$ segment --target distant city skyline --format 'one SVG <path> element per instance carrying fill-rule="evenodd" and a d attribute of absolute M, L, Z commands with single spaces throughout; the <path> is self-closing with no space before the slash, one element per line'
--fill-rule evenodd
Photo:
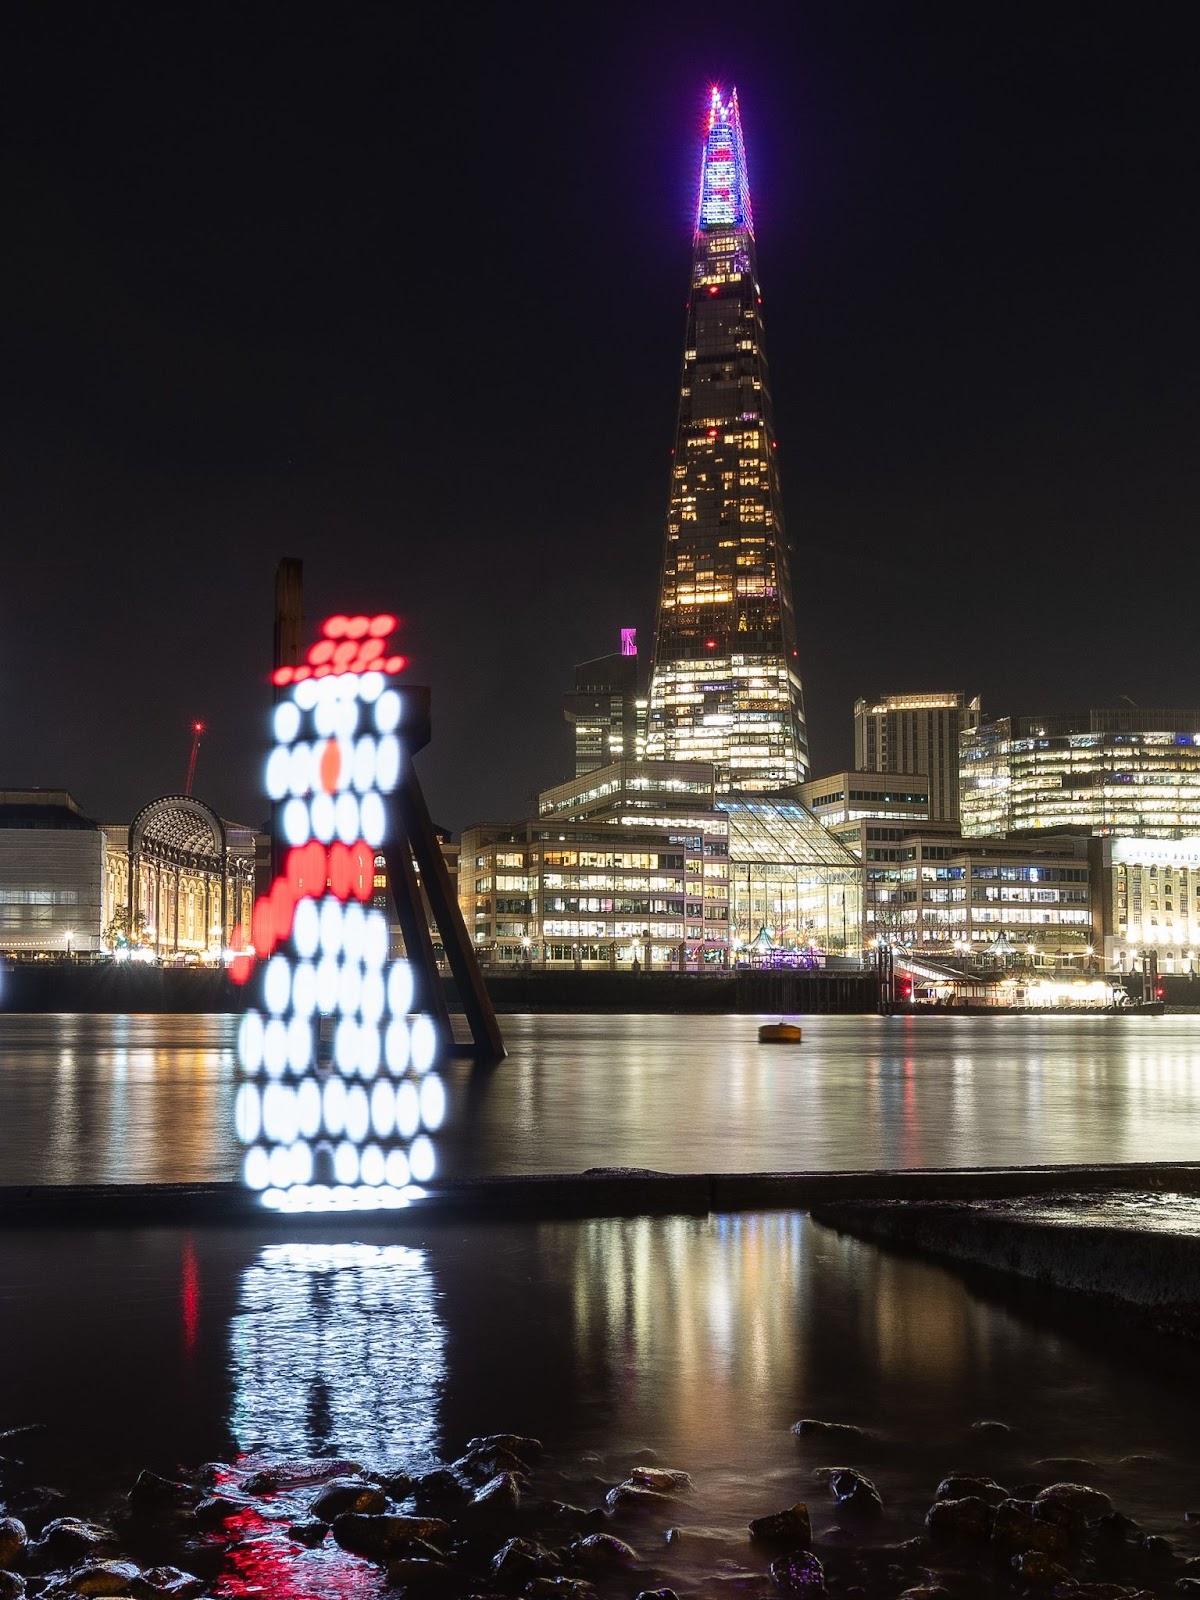
<path fill-rule="evenodd" d="M 769 1 L 742 25 L 721 5 L 606 15 L 549 8 L 476 18 L 468 31 L 451 16 L 241 17 L 235 37 L 214 13 L 197 28 L 172 15 L 13 12 L 7 41 L 3 139 L 11 214 L 0 319 L 4 350 L 0 444 L 0 785 L 67 787 L 89 815 L 114 820 L 184 785 L 194 719 L 206 722 L 194 790 L 229 818 L 260 822 L 273 573 L 281 554 L 304 559 L 307 611 L 396 609 L 412 679 L 432 686 L 434 742 L 419 760 L 432 810 L 447 825 L 520 814 L 530 793 L 567 775 L 560 697 L 575 664 L 613 649 L 621 626 L 651 647 L 700 129 L 712 82 L 739 85 L 753 165 L 756 237 L 766 264 L 774 404 L 798 604 L 798 650 L 814 773 L 849 766 L 855 698 L 955 686 L 999 716 L 1116 704 L 1191 705 L 1200 700 L 1189 628 L 1167 621 L 1195 568 L 1200 313 L 1193 288 L 1200 219 L 1185 203 L 1200 124 L 1183 21 L 1168 9 L 1134 16 L 1015 3 L 999 15 L 943 5 L 801 8 Z"/>

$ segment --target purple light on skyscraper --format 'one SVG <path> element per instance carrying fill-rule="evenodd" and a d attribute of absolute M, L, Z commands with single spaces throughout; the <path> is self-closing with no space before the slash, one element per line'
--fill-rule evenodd
<path fill-rule="evenodd" d="M 626 656 L 637 656 L 636 628 L 621 628 L 621 655 Z"/>

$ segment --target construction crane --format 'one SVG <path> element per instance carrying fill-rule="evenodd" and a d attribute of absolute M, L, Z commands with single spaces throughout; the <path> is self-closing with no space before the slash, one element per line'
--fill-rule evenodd
<path fill-rule="evenodd" d="M 193 736 L 184 791 L 185 796 L 191 797 L 200 741 L 205 729 L 204 721 L 196 721 L 191 724 Z"/>

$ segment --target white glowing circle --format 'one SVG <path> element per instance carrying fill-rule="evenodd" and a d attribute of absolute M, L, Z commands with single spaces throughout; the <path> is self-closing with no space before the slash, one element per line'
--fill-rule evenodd
<path fill-rule="evenodd" d="M 346 1098 L 346 1086 L 340 1078 L 331 1078 L 325 1085 L 322 1096 L 323 1106 L 323 1120 L 325 1131 L 330 1135 L 336 1137 L 342 1134 L 345 1128 Z"/>
<path fill-rule="evenodd" d="M 265 1190 L 261 1197 L 261 1203 L 265 1207 L 277 1210 L 284 1210 L 288 1208 L 289 1200 L 289 1193 L 276 1187 L 272 1187 Z"/>
<path fill-rule="evenodd" d="M 282 817 L 282 825 L 285 838 L 288 844 L 293 847 L 300 847 L 307 843 L 310 837 L 310 816 L 308 804 L 302 799 L 294 797 L 285 802 Z"/>
<path fill-rule="evenodd" d="M 299 1076 L 309 1069 L 312 1062 L 312 1029 L 307 1017 L 295 1016 L 288 1022 L 288 1062 L 293 1073 Z"/>
<path fill-rule="evenodd" d="M 339 691 L 335 676 L 329 675 L 317 681 L 316 704 L 332 702 L 337 699 Z"/>
<path fill-rule="evenodd" d="M 331 1015 L 337 1007 L 340 975 L 340 966 L 335 956 L 327 955 L 322 957 L 316 969 L 316 1003 L 318 1011 L 324 1016 Z"/>
<path fill-rule="evenodd" d="M 276 740 L 283 745 L 291 744 L 298 734 L 301 723 L 301 715 L 299 709 L 293 701 L 285 700 L 276 705 L 273 715 L 273 729 Z"/>
<path fill-rule="evenodd" d="M 360 805 L 360 821 L 363 839 L 373 849 L 378 849 L 383 843 L 386 833 L 386 812 L 381 796 L 373 790 L 362 797 Z"/>
<path fill-rule="evenodd" d="M 378 696 L 375 704 L 374 719 L 376 728 L 381 735 L 392 734 L 401 721 L 402 703 L 400 695 L 395 690 L 388 690 Z"/>
<path fill-rule="evenodd" d="M 262 1105 L 262 1123 L 265 1137 L 275 1144 L 290 1144 L 299 1132 L 297 1098 L 293 1088 L 279 1083 L 271 1083 L 264 1091 Z"/>
<path fill-rule="evenodd" d="M 290 1184 L 292 1167 L 290 1150 L 278 1147 L 271 1152 L 269 1160 L 269 1170 L 272 1184 L 278 1187 L 283 1187 Z"/>
<path fill-rule="evenodd" d="M 361 987 L 361 972 L 357 961 L 345 960 L 339 970 L 338 997 L 338 1008 L 347 1017 L 357 1011 Z"/>
<path fill-rule="evenodd" d="M 359 1007 L 364 1024 L 370 1025 L 375 1030 L 383 1014 L 386 1000 L 385 988 L 382 976 L 379 972 L 369 970 L 363 979 L 360 990 Z"/>
<path fill-rule="evenodd" d="M 320 909 L 320 944 L 323 956 L 335 957 L 341 952 L 343 939 L 343 916 L 341 904 L 330 895 L 322 901 Z"/>
<path fill-rule="evenodd" d="M 384 1153 L 377 1145 L 368 1145 L 363 1149 L 360 1160 L 360 1178 L 363 1183 L 372 1186 L 379 1186 L 384 1182 L 386 1170 Z"/>
<path fill-rule="evenodd" d="M 387 920 L 381 911 L 374 909 L 365 913 L 362 958 L 368 971 L 381 971 L 386 963 L 389 943 Z"/>
<path fill-rule="evenodd" d="M 404 1138 L 411 1138 L 417 1131 L 420 1124 L 420 1109 L 418 1092 L 414 1084 L 406 1081 L 399 1085 L 396 1092 L 395 1124 L 397 1133 Z"/>
<path fill-rule="evenodd" d="M 398 1019 L 391 1022 L 386 1031 L 384 1048 L 386 1061 L 390 1072 L 397 1076 L 401 1075 L 407 1068 L 409 1060 L 409 1031 L 406 1021 Z"/>
<path fill-rule="evenodd" d="M 426 1183 L 432 1178 L 436 1169 L 436 1161 L 433 1144 L 426 1136 L 422 1135 L 413 1141 L 409 1151 L 409 1160 L 412 1178 L 418 1183 Z"/>
<path fill-rule="evenodd" d="M 395 1126 L 395 1092 L 391 1084 L 384 1078 L 375 1083 L 370 1096 L 371 1126 L 376 1136 L 381 1139 L 389 1138 Z"/>
<path fill-rule="evenodd" d="M 318 735 L 324 738 L 329 738 L 335 733 L 336 725 L 336 708 L 334 700 L 322 699 L 317 705 L 314 715 L 314 728 Z"/>
<path fill-rule="evenodd" d="M 301 742 L 292 747 L 289 758 L 288 786 L 292 795 L 302 799 L 313 785 L 313 749 L 307 742 Z"/>
<path fill-rule="evenodd" d="M 375 1077 L 380 1067 L 382 1046 L 378 1026 L 364 1023 L 359 1029 L 359 1070 L 362 1077 L 369 1080 Z"/>
<path fill-rule="evenodd" d="M 306 1142 L 300 1140 L 293 1145 L 289 1153 L 290 1159 L 290 1180 L 291 1184 L 306 1185 L 310 1183 L 313 1175 L 313 1162 L 312 1151 Z"/>
<path fill-rule="evenodd" d="M 265 786 L 270 799 L 277 801 L 282 800 L 289 791 L 290 753 L 286 747 L 276 745 L 268 758 L 265 770 Z"/>
<path fill-rule="evenodd" d="M 338 1023 L 335 1036 L 334 1055 L 339 1070 L 346 1076 L 352 1076 L 357 1072 L 359 1063 L 359 1031 L 357 1023 L 350 1017 L 344 1017 Z"/>
<path fill-rule="evenodd" d="M 311 710 L 318 700 L 318 682 L 310 678 L 301 680 L 294 688 L 293 695 L 296 704 L 303 711 Z"/>
<path fill-rule="evenodd" d="M 365 934 L 366 917 L 362 906 L 358 901 L 352 901 L 345 906 L 342 922 L 342 934 L 344 959 L 356 962 L 361 961 Z"/>
<path fill-rule="evenodd" d="M 361 1143 L 367 1135 L 370 1124 L 370 1110 L 367 1092 L 363 1086 L 356 1084 L 347 1090 L 345 1127 L 347 1137 L 357 1144 Z"/>
<path fill-rule="evenodd" d="M 378 790 L 383 793 L 390 793 L 395 787 L 398 779 L 400 766 L 400 748 L 398 740 L 392 735 L 380 739 L 376 754 L 376 782 Z"/>
<path fill-rule="evenodd" d="M 275 1017 L 268 1022 L 264 1030 L 263 1049 L 263 1060 L 267 1073 L 274 1078 L 278 1078 L 284 1070 L 287 1062 L 287 1027 L 280 1018 Z"/>
<path fill-rule="evenodd" d="M 322 1116 L 322 1104 L 320 1087 L 311 1076 L 300 1083 L 297 1092 L 297 1119 L 299 1132 L 306 1140 L 314 1139 L 320 1131 Z"/>
<path fill-rule="evenodd" d="M 421 1015 L 413 1019 L 411 1030 L 411 1057 L 414 1070 L 419 1073 L 427 1072 L 435 1060 L 437 1049 L 437 1034 L 432 1022 L 427 1016 Z"/>
<path fill-rule="evenodd" d="M 258 1088 L 252 1084 L 242 1084 L 235 1098 L 235 1126 L 239 1140 L 245 1144 L 252 1144 L 258 1137 L 261 1127 L 261 1102 Z"/>
<path fill-rule="evenodd" d="M 441 1079 L 435 1075 L 431 1075 L 422 1082 L 419 1094 L 421 1120 L 425 1128 L 431 1131 L 437 1131 L 443 1123 L 446 1109 L 446 1095 Z"/>
<path fill-rule="evenodd" d="M 247 1152 L 243 1168 L 244 1181 L 247 1187 L 256 1190 L 264 1190 L 270 1181 L 270 1163 L 267 1151 L 259 1145 Z"/>
<path fill-rule="evenodd" d="M 263 982 L 263 993 L 266 1006 L 273 1015 L 281 1015 L 287 1008 L 290 999 L 291 983 L 291 971 L 289 961 L 282 955 L 276 955 L 267 962 Z"/>
<path fill-rule="evenodd" d="M 335 675 L 336 697 L 340 702 L 356 701 L 358 694 L 358 675 L 351 671 Z"/>
<path fill-rule="evenodd" d="M 385 686 L 385 679 L 382 673 L 370 671 L 360 676 L 358 686 L 358 697 L 364 702 L 369 704 L 377 701 Z"/>
<path fill-rule="evenodd" d="M 328 844 L 333 838 L 335 830 L 335 812 L 333 797 L 323 792 L 314 797 L 310 810 L 312 832 L 320 842 Z"/>
<path fill-rule="evenodd" d="M 348 1142 L 342 1142 L 334 1151 L 334 1173 L 338 1184 L 348 1186 L 357 1182 L 359 1165 L 357 1148 Z"/>
<path fill-rule="evenodd" d="M 351 741 L 357 732 L 359 717 L 356 684 L 347 684 L 347 697 L 340 700 L 336 708 L 335 723 L 335 730 L 340 740 Z"/>
<path fill-rule="evenodd" d="M 353 786 L 362 795 L 373 788 L 375 773 L 375 740 L 368 735 L 364 735 L 357 742 L 354 748 L 353 777 Z"/>
<path fill-rule="evenodd" d="M 310 960 L 317 953 L 320 929 L 319 916 L 316 901 L 306 896 L 297 903 L 294 916 L 292 937 L 298 954 L 304 959 Z"/>
<path fill-rule="evenodd" d="M 398 1190 L 403 1189 L 410 1180 L 410 1169 L 406 1154 L 399 1150 L 393 1150 L 387 1155 L 385 1167 L 386 1178 L 387 1184 Z"/>
<path fill-rule="evenodd" d="M 255 1073 L 262 1064 L 264 1037 L 263 1019 L 258 1012 L 253 1010 L 245 1013 L 239 1026 L 238 1043 L 238 1052 L 240 1063 L 247 1073 Z"/>
<path fill-rule="evenodd" d="M 388 973 L 388 1006 L 393 1017 L 407 1016 L 412 1007 L 414 983 L 411 968 L 406 960 L 399 960 L 393 963 Z"/>
<path fill-rule="evenodd" d="M 358 801 L 353 793 L 346 791 L 338 795 L 335 806 L 335 825 L 338 837 L 346 845 L 354 844 L 360 836 L 360 810 Z"/>
<path fill-rule="evenodd" d="M 297 963 L 292 976 L 292 1002 L 296 1018 L 305 1019 L 310 1017 L 316 1007 L 316 971 L 311 961 L 303 960 Z"/>

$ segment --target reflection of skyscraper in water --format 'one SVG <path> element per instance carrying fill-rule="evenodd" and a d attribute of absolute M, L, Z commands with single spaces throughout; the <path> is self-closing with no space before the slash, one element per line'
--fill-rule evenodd
<path fill-rule="evenodd" d="M 437 1308 L 434 1283 L 423 1251 L 400 1245 L 295 1243 L 266 1246 L 243 1272 L 238 1308 L 231 1325 L 231 1353 L 234 1381 L 231 1428 L 241 1452 L 268 1445 L 273 1457 L 338 1454 L 392 1466 L 433 1465 L 437 1459 L 437 1415 L 446 1377 L 445 1330 Z"/>

